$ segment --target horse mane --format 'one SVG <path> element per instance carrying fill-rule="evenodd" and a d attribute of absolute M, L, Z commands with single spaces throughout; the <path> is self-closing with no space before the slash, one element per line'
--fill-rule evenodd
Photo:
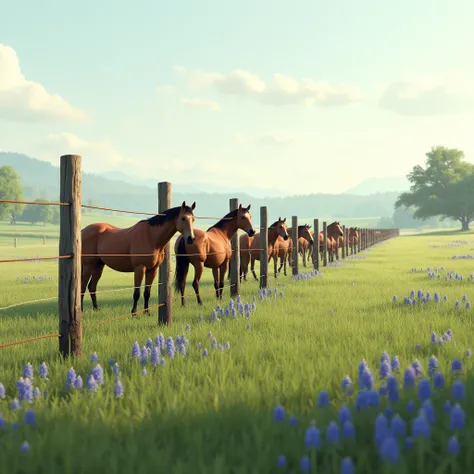
<path fill-rule="evenodd" d="M 269 225 L 269 228 L 273 228 L 277 227 L 277 226 L 279 222 L 280 221 L 278 221 L 274 222 L 270 227 Z"/>
<path fill-rule="evenodd" d="M 211 230 L 212 228 L 221 229 L 225 226 L 226 222 L 237 215 L 238 211 L 238 209 L 234 209 L 236 210 L 231 211 L 222 218 L 215 224 L 207 229 L 207 231 Z"/>
<path fill-rule="evenodd" d="M 143 220 L 139 222 L 147 222 L 151 226 L 158 226 L 164 224 L 169 221 L 177 218 L 181 211 L 183 207 L 179 206 L 172 208 L 168 209 L 160 213 L 160 215 L 156 215 L 148 219 Z M 186 206 L 185 213 L 189 213 L 193 216 L 193 212 L 190 206 Z"/>

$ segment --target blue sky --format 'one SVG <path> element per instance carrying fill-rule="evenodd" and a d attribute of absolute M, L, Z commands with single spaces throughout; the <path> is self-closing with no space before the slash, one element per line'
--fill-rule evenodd
<path fill-rule="evenodd" d="M 21 152 L 56 163 L 60 154 L 82 153 L 86 171 L 118 170 L 139 176 L 181 183 L 243 183 L 247 186 L 282 189 L 286 193 L 341 192 L 372 176 L 402 176 L 423 159 L 430 146 L 441 144 L 463 149 L 471 162 L 474 155 L 473 121 L 474 101 L 474 32 L 470 24 L 474 13 L 474 4 L 468 0 L 392 2 L 341 0 L 337 2 L 303 1 L 181 1 L 91 2 L 72 3 L 47 0 L 43 2 L 15 1 L 3 6 L 0 39 L 0 149 Z"/>

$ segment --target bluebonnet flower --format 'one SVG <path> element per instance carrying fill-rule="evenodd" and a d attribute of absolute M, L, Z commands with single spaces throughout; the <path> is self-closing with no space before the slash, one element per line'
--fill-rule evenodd
<path fill-rule="evenodd" d="M 230 344 L 227 340 L 224 345 L 225 349 L 230 349 Z"/>
<path fill-rule="evenodd" d="M 1 382 L 0 385 L 0 399 L 5 399 L 6 393 L 6 391 L 4 386 Z"/>
<path fill-rule="evenodd" d="M 409 367 L 404 371 L 403 387 L 405 390 L 413 388 L 416 386 L 416 376 L 415 371 L 413 367 Z"/>
<path fill-rule="evenodd" d="M 380 447 L 383 441 L 386 437 L 387 436 L 389 431 L 388 426 L 388 421 L 384 414 L 380 414 L 376 417 L 375 424 L 375 442 L 378 447 Z"/>
<path fill-rule="evenodd" d="M 322 408 L 330 405 L 329 394 L 325 391 L 321 391 L 318 398 L 318 407 Z"/>
<path fill-rule="evenodd" d="M 418 398 L 419 400 L 423 400 L 428 399 L 431 395 L 431 385 L 429 379 L 423 378 L 420 382 L 418 386 Z"/>
<path fill-rule="evenodd" d="M 393 372 L 398 372 L 400 369 L 400 363 L 399 358 L 398 356 L 394 356 L 391 361 L 391 367 Z"/>
<path fill-rule="evenodd" d="M 95 368 L 91 369 L 91 374 L 97 382 L 99 385 L 104 383 L 104 376 L 103 369 L 100 364 L 97 364 Z"/>
<path fill-rule="evenodd" d="M 355 430 L 353 424 L 350 420 L 346 420 L 342 425 L 342 437 L 349 438 L 354 438 L 355 434 Z"/>
<path fill-rule="evenodd" d="M 423 401 L 421 411 L 424 415 L 429 423 L 433 424 L 435 421 L 435 414 L 431 401 L 427 399 Z"/>
<path fill-rule="evenodd" d="M 393 416 L 393 409 L 389 406 L 390 407 L 386 407 L 384 411 L 384 414 L 388 420 L 389 419 Z"/>
<path fill-rule="evenodd" d="M 345 395 L 350 395 L 352 392 L 352 381 L 348 375 L 344 377 L 341 384 L 342 390 Z"/>
<path fill-rule="evenodd" d="M 10 404 L 10 409 L 13 411 L 18 410 L 20 408 L 20 404 L 18 399 L 14 398 Z"/>
<path fill-rule="evenodd" d="M 278 422 L 283 421 L 284 421 L 285 417 L 285 412 L 284 408 L 280 405 L 274 409 L 274 421 Z"/>
<path fill-rule="evenodd" d="M 113 366 L 115 364 L 115 360 L 111 358 L 109 358 L 109 362 L 108 362 L 110 366 Z"/>
<path fill-rule="evenodd" d="M 157 366 L 159 364 L 160 356 L 160 352 L 158 348 L 156 347 L 154 347 L 151 354 L 150 360 L 153 366 Z"/>
<path fill-rule="evenodd" d="M 114 375 L 119 375 L 120 373 L 120 367 L 118 363 L 114 363 L 113 367 L 113 371 Z"/>
<path fill-rule="evenodd" d="M 26 441 L 25 441 L 21 444 L 20 449 L 20 451 L 23 453 L 28 453 L 30 450 L 31 449 L 29 443 Z"/>
<path fill-rule="evenodd" d="M 416 409 L 416 405 L 414 401 L 410 400 L 407 404 L 407 412 L 409 413 L 413 413 Z"/>
<path fill-rule="evenodd" d="M 81 375 L 77 376 L 74 382 L 74 388 L 78 389 L 82 389 L 83 387 L 83 381 Z"/>
<path fill-rule="evenodd" d="M 91 356 L 90 358 L 90 362 L 93 363 L 97 363 L 99 359 L 98 355 L 95 351 Z"/>
<path fill-rule="evenodd" d="M 33 365 L 32 367 L 31 363 L 28 363 L 24 366 L 23 373 L 23 378 L 33 380 Z"/>
<path fill-rule="evenodd" d="M 464 400 L 465 398 L 465 390 L 464 383 L 460 380 L 455 380 L 452 386 L 452 396 L 453 400 Z"/>
<path fill-rule="evenodd" d="M 469 349 L 467 349 L 465 353 L 466 358 L 467 357 L 471 357 L 472 355 L 472 351 Z"/>
<path fill-rule="evenodd" d="M 48 374 L 48 368 L 45 362 L 44 362 L 40 365 L 39 370 L 39 374 L 40 378 L 47 380 Z"/>
<path fill-rule="evenodd" d="M 381 445 L 380 450 L 380 455 L 383 460 L 388 461 L 393 464 L 394 464 L 398 461 L 400 452 L 398 443 L 397 439 L 393 436 L 389 435 L 384 440 Z"/>
<path fill-rule="evenodd" d="M 342 459 L 340 469 L 340 474 L 354 474 L 355 470 L 353 462 L 351 458 L 347 457 L 346 457 Z"/>
<path fill-rule="evenodd" d="M 211 348 L 215 349 L 217 346 L 218 345 L 217 340 L 214 336 L 211 341 Z"/>
<path fill-rule="evenodd" d="M 115 380 L 114 389 L 114 393 L 115 397 L 122 397 L 124 394 L 124 390 L 123 386 L 119 377 L 116 377 Z"/>
<path fill-rule="evenodd" d="M 443 411 L 446 413 L 450 413 L 451 411 L 451 403 L 448 399 L 443 405 Z"/>
<path fill-rule="evenodd" d="M 436 357 L 436 356 L 433 355 L 429 360 L 428 365 L 428 374 L 429 376 L 433 376 L 437 371 L 438 367 L 438 361 Z"/>
<path fill-rule="evenodd" d="M 395 414 L 391 421 L 390 428 L 391 431 L 393 435 L 397 437 L 400 436 L 402 437 L 405 436 L 406 430 L 406 426 L 405 421 L 401 418 L 399 414 Z"/>
<path fill-rule="evenodd" d="M 165 346 L 165 338 L 163 334 L 161 333 L 155 337 L 155 345 L 160 351 L 164 350 Z"/>
<path fill-rule="evenodd" d="M 407 436 L 404 441 L 404 444 L 405 448 L 410 449 L 414 447 L 414 440 L 412 436 Z"/>
<path fill-rule="evenodd" d="M 355 405 L 356 410 L 359 411 L 367 409 L 369 404 L 368 393 L 367 391 L 363 390 L 357 394 Z"/>
<path fill-rule="evenodd" d="M 326 432 L 326 437 L 328 444 L 336 444 L 339 440 L 339 428 L 336 422 L 332 421 L 331 421 L 328 426 Z"/>
<path fill-rule="evenodd" d="M 36 415 L 34 411 L 34 410 L 31 409 L 26 411 L 24 417 L 24 421 L 26 425 L 35 426 L 36 424 Z"/>
<path fill-rule="evenodd" d="M 144 347 L 141 349 L 140 358 L 140 362 L 143 366 L 144 365 L 147 363 L 148 359 L 148 351 L 146 347 Z"/>
<path fill-rule="evenodd" d="M 397 403 L 400 400 L 398 388 L 398 382 L 396 378 L 392 376 L 391 376 L 387 378 L 387 380 L 388 400 L 393 403 Z"/>
<path fill-rule="evenodd" d="M 202 354 L 204 357 L 208 356 L 208 350 L 206 349 L 204 349 Z"/>
<path fill-rule="evenodd" d="M 379 406 L 379 395 L 377 391 L 373 389 L 367 392 L 367 397 L 369 406 L 375 407 Z"/>
<path fill-rule="evenodd" d="M 349 408 L 345 405 L 341 407 L 341 408 L 339 411 L 339 422 L 342 426 L 343 425 L 345 421 L 350 421 L 351 419 L 351 413 Z"/>
<path fill-rule="evenodd" d="M 168 357 L 173 358 L 175 355 L 175 347 L 173 339 L 174 338 L 168 337 L 166 341 L 166 350 Z"/>
<path fill-rule="evenodd" d="M 289 424 L 292 426 L 296 426 L 298 423 L 297 417 L 293 415 L 289 418 Z"/>
<path fill-rule="evenodd" d="M 88 390 L 92 392 L 97 392 L 98 388 L 98 384 L 94 376 L 92 374 L 88 376 L 86 385 Z"/>
<path fill-rule="evenodd" d="M 30 379 L 21 377 L 17 382 L 16 384 L 18 392 L 18 397 L 20 402 L 25 401 L 29 402 L 30 404 L 33 400 L 33 387 Z"/>
<path fill-rule="evenodd" d="M 458 375 L 462 370 L 462 362 L 458 359 L 456 358 L 452 361 L 451 366 L 451 367 L 453 375 Z"/>
<path fill-rule="evenodd" d="M 153 350 L 153 342 L 151 338 L 148 338 L 145 344 L 145 346 L 146 348 L 151 350 L 152 348 Z"/>
<path fill-rule="evenodd" d="M 458 405 L 460 404 L 456 404 L 451 410 L 450 415 L 450 428 L 452 431 L 456 430 L 460 430 L 464 428 L 465 422 L 465 415 L 463 409 Z"/>
<path fill-rule="evenodd" d="M 391 375 L 392 371 L 390 363 L 388 361 L 384 360 L 381 364 L 380 366 L 379 373 L 381 379 L 385 379 L 388 375 Z"/>
<path fill-rule="evenodd" d="M 321 434 L 319 429 L 314 426 L 310 426 L 306 431 L 305 436 L 305 443 L 306 449 L 319 449 L 321 446 Z"/>
<path fill-rule="evenodd" d="M 282 468 L 286 467 L 287 463 L 287 460 L 285 456 L 282 455 L 277 458 L 277 467 Z"/>
<path fill-rule="evenodd" d="M 417 360 L 415 360 L 412 364 L 412 366 L 415 371 L 416 376 L 421 376 L 423 375 L 423 371 L 420 362 Z"/>
<path fill-rule="evenodd" d="M 412 427 L 412 434 L 414 438 L 423 437 L 426 439 L 429 439 L 431 432 L 430 426 L 425 416 L 424 417 L 422 414 L 413 420 Z"/>
<path fill-rule="evenodd" d="M 140 358 L 140 347 L 137 341 L 133 344 L 132 349 L 132 357 L 135 358 Z"/>
<path fill-rule="evenodd" d="M 302 472 L 310 472 L 311 470 L 311 462 L 309 456 L 305 455 L 301 460 L 300 463 L 300 468 Z"/>
<path fill-rule="evenodd" d="M 6 420 L 3 417 L 2 413 L 0 411 L 0 430 L 6 429 L 5 428 L 7 424 Z"/>
<path fill-rule="evenodd" d="M 451 436 L 448 441 L 447 449 L 448 453 L 448 454 L 456 456 L 459 454 L 460 450 L 460 446 L 459 442 L 455 436 Z"/>
<path fill-rule="evenodd" d="M 141 375 L 145 377 L 148 376 L 148 372 L 147 372 L 146 368 L 143 368 L 141 372 Z"/>
<path fill-rule="evenodd" d="M 438 372 L 434 374 L 433 381 L 434 388 L 437 389 L 443 388 L 445 385 L 445 380 L 443 374 L 440 372 Z"/>
<path fill-rule="evenodd" d="M 381 363 L 385 362 L 389 363 L 390 362 L 390 358 L 388 353 L 387 352 L 383 352 L 381 356 L 380 361 Z"/>
<path fill-rule="evenodd" d="M 466 302 L 465 308 L 468 310 L 472 307 L 471 306 L 470 302 Z"/>
<path fill-rule="evenodd" d="M 381 385 L 379 388 L 379 395 L 381 396 L 385 396 L 388 392 L 387 386 L 385 385 Z"/>

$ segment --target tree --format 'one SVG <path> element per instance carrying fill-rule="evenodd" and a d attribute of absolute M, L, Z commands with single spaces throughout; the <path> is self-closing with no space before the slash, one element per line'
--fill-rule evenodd
<path fill-rule="evenodd" d="M 376 228 L 381 229 L 385 229 L 394 227 L 393 226 L 393 220 L 389 217 L 383 217 L 379 218 L 376 224 Z"/>
<path fill-rule="evenodd" d="M 54 214 L 54 210 L 52 206 L 47 205 L 43 205 L 29 204 L 25 208 L 23 213 L 19 219 L 24 222 L 28 222 L 33 223 L 42 222 L 45 226 L 47 222 L 48 223 L 53 222 Z M 49 202 L 45 199 L 40 197 L 35 200 L 35 202 Z"/>
<path fill-rule="evenodd" d="M 432 148 L 430 152 L 426 153 L 427 158 L 425 163 L 426 169 L 418 165 L 406 176 L 412 184 L 409 192 L 402 193 L 398 198 L 395 205 L 396 209 L 402 206 L 407 207 L 415 207 L 414 217 L 424 220 L 436 216 L 440 216 L 441 220 L 452 219 L 461 222 L 461 231 L 469 231 L 469 225 L 474 219 L 474 165 L 464 161 L 464 153 L 460 150 L 439 146 Z"/>
<path fill-rule="evenodd" d="M 12 166 L 8 165 L 0 167 L 0 199 L 11 200 L 23 200 L 23 194 L 24 196 L 23 188 L 20 181 L 20 177 Z M 17 217 L 23 211 L 23 205 L 21 204 L 0 203 L 0 221 L 9 218 L 11 224 L 16 224 Z"/>

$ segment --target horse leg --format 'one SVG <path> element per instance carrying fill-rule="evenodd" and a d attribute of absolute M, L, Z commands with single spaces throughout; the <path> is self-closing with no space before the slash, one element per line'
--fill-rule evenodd
<path fill-rule="evenodd" d="M 82 266 L 81 271 L 81 311 L 83 311 L 83 303 L 84 297 L 92 272 L 89 265 L 85 265 L 87 266 Z"/>
<path fill-rule="evenodd" d="M 97 299 L 96 292 L 98 283 L 102 275 L 105 264 L 101 260 L 97 267 L 93 271 L 90 281 L 88 285 L 88 289 L 90 294 L 94 310 L 97 311 L 99 308 L 97 303 Z"/>
<path fill-rule="evenodd" d="M 145 271 L 145 265 L 140 265 L 134 269 L 134 281 L 133 302 L 133 306 L 131 312 L 134 317 L 136 314 L 137 307 L 140 296 L 140 289 L 143 279 Z"/>
<path fill-rule="evenodd" d="M 303 248 L 302 251 L 302 255 L 303 265 L 304 267 L 308 266 L 306 264 L 306 248 Z"/>
<path fill-rule="evenodd" d="M 219 271 L 219 267 L 215 267 L 217 268 L 212 268 L 212 270 L 214 281 L 214 286 L 216 294 L 216 298 L 219 299 L 219 280 L 220 276 Z"/>
<path fill-rule="evenodd" d="M 195 274 L 194 279 L 192 285 L 196 295 L 197 301 L 199 305 L 202 305 L 202 300 L 199 293 L 199 283 L 203 273 L 204 269 L 204 262 L 199 262 L 199 263 L 195 265 Z"/>
<path fill-rule="evenodd" d="M 251 258 L 251 271 L 253 275 L 255 280 L 258 281 L 258 279 L 255 270 L 254 270 L 256 258 L 252 255 Z"/>
<path fill-rule="evenodd" d="M 275 256 L 271 255 L 269 261 L 273 258 L 274 268 L 274 276 L 276 279 L 278 275 L 277 274 L 277 256 Z"/>
<path fill-rule="evenodd" d="M 219 299 L 223 300 L 222 299 L 223 291 L 225 284 L 225 275 L 227 271 L 228 267 L 228 261 L 224 261 L 222 265 L 219 268 L 220 272 L 219 291 Z"/>
<path fill-rule="evenodd" d="M 145 276 L 144 302 L 144 313 L 148 315 L 150 314 L 149 311 L 149 303 L 151 291 L 151 287 L 156 276 L 158 269 L 158 267 L 153 268 L 153 269 L 146 271 Z"/>

